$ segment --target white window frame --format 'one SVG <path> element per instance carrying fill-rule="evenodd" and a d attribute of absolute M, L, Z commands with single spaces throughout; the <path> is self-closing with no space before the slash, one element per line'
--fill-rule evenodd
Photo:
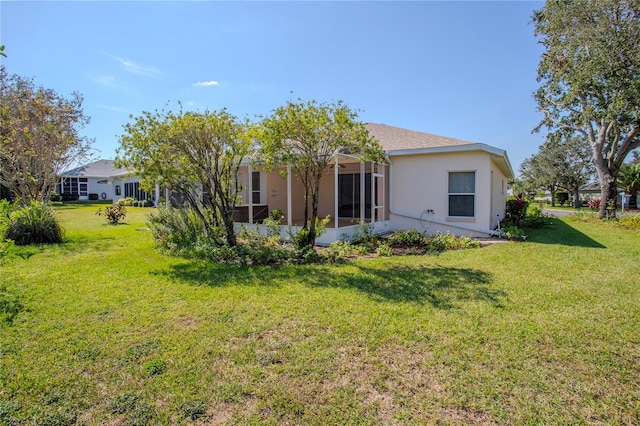
<path fill-rule="evenodd" d="M 477 196 L 477 170 L 452 170 L 447 172 L 447 212 L 448 216 L 446 217 L 456 220 L 474 220 L 476 216 Z M 473 192 L 451 192 L 450 185 L 450 179 L 452 174 L 461 174 L 463 173 L 473 173 L 474 181 L 474 185 Z M 451 215 L 451 196 L 472 196 L 473 202 L 473 210 L 472 215 Z"/>

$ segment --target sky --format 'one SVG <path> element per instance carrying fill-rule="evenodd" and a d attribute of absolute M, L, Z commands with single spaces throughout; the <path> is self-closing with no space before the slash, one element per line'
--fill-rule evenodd
<path fill-rule="evenodd" d="M 340 100 L 359 112 L 359 121 L 384 124 L 486 144 L 506 150 L 516 174 L 522 161 L 536 152 L 545 135 L 531 132 L 542 119 L 532 95 L 538 86 L 536 75 L 542 48 L 537 42 L 531 22 L 532 11 L 541 7 L 543 2 L 515 1 L 314 2 L 112 1 L 4 1 L 0 1 L 0 44 L 4 44 L 7 57 L 0 60 L 9 73 L 33 78 L 36 83 L 68 97 L 76 90 L 84 96 L 83 110 L 92 120 L 81 133 L 93 139 L 97 158 L 114 158 L 123 126 L 145 111 L 167 108 L 177 111 L 181 102 L 184 109 L 198 111 L 226 109 L 232 114 L 253 119 L 267 115 L 290 100 L 333 102 Z"/>

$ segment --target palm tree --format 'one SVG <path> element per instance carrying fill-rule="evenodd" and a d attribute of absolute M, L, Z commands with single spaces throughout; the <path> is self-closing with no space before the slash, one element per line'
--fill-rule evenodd
<path fill-rule="evenodd" d="M 635 164 L 622 164 L 618 176 L 618 186 L 623 188 L 624 192 L 630 194 L 629 205 L 630 208 L 635 208 L 637 205 L 637 194 L 640 189 L 640 162 Z"/>

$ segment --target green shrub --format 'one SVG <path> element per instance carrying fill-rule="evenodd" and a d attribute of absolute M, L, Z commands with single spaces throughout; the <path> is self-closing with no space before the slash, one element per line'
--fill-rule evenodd
<path fill-rule="evenodd" d="M 25 245 L 37 243 L 60 243 L 63 239 L 63 230 L 52 209 L 47 205 L 33 200 L 29 205 L 20 208 L 10 213 L 4 234 L 4 238 L 9 239 L 14 241 L 16 245 Z"/>
<path fill-rule="evenodd" d="M 556 203 L 560 206 L 562 206 L 569 201 L 569 193 L 565 191 L 558 191 L 556 192 L 555 193 L 555 197 Z"/>
<path fill-rule="evenodd" d="M 374 226 L 365 222 L 359 222 L 359 227 L 357 231 L 351 234 L 352 243 L 358 245 L 365 247 L 369 251 L 375 251 L 378 245 L 379 238 L 374 232 Z"/>
<path fill-rule="evenodd" d="M 185 256 L 183 255 L 193 254 L 193 249 L 199 246 L 202 252 L 203 248 L 207 250 L 211 247 L 219 247 L 224 246 L 224 236 L 222 230 L 218 229 L 213 229 L 214 235 L 207 238 L 203 222 L 192 209 L 186 208 L 160 207 L 148 215 L 147 223 L 159 248 L 175 255 Z M 203 258 L 210 258 L 206 256 Z"/>
<path fill-rule="evenodd" d="M 323 250 L 323 254 L 329 262 L 342 262 L 348 258 L 367 254 L 368 252 L 367 248 L 363 246 L 353 244 L 348 241 L 340 240 L 332 243 L 326 248 Z"/>
<path fill-rule="evenodd" d="M 96 214 L 100 216 L 104 216 L 108 223 L 115 225 L 117 224 L 126 217 L 126 206 L 119 204 L 114 204 L 106 207 L 104 209 L 100 208 L 97 210 Z"/>
<path fill-rule="evenodd" d="M 153 200 L 149 199 L 143 201 L 142 207 L 154 207 L 155 204 L 154 204 Z"/>
<path fill-rule="evenodd" d="M 49 200 L 52 202 L 61 202 L 62 200 L 62 196 L 59 194 L 54 194 L 56 193 L 49 195 Z"/>
<path fill-rule="evenodd" d="M 618 225 L 619 226 L 626 229 L 636 230 L 640 231 L 640 214 L 637 214 L 633 216 L 624 216 L 619 220 Z"/>
<path fill-rule="evenodd" d="M 119 199 L 117 204 L 119 205 L 128 206 L 133 206 L 135 201 L 137 201 L 132 197 L 125 197 L 127 198 L 123 198 Z"/>
<path fill-rule="evenodd" d="M 444 234 L 439 232 L 429 236 L 426 244 L 429 251 L 434 252 L 441 252 L 449 250 L 454 250 L 474 248 L 479 247 L 479 242 L 470 237 L 464 236 L 458 237 L 454 234 L 448 232 Z"/>
<path fill-rule="evenodd" d="M 281 263 L 289 259 L 289 251 L 280 242 L 279 236 L 262 235 L 257 231 L 250 231 L 244 228 L 239 236 L 237 249 L 239 254 L 246 261 L 243 263 L 264 264 L 270 264 Z"/>
<path fill-rule="evenodd" d="M 377 248 L 377 253 L 379 256 L 388 257 L 392 256 L 392 250 L 388 243 L 382 243 L 384 244 L 379 244 Z"/>
<path fill-rule="evenodd" d="M 523 230 L 513 225 L 509 224 L 510 225 L 506 225 L 503 229 L 505 233 L 506 238 L 513 241 L 521 241 L 526 240 L 526 235 L 525 235 Z"/>
<path fill-rule="evenodd" d="M 548 217 L 543 214 L 542 210 L 539 206 L 534 204 L 530 204 L 527 209 L 522 225 L 525 228 L 540 228 L 545 226 L 550 223 Z"/>
<path fill-rule="evenodd" d="M 388 238 L 387 241 L 390 246 L 398 246 L 402 245 L 415 246 L 427 246 L 427 241 L 426 232 L 420 232 L 415 229 L 410 229 L 408 230 L 402 229 L 394 231 Z"/>
<path fill-rule="evenodd" d="M 284 213 L 279 209 L 272 209 L 269 215 L 270 219 L 279 223 L 281 222 L 282 218 L 284 218 Z"/>

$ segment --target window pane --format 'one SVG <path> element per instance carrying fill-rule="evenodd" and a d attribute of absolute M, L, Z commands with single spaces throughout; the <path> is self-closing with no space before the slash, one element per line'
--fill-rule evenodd
<path fill-rule="evenodd" d="M 449 216 L 474 217 L 474 195 L 449 195 Z"/>
<path fill-rule="evenodd" d="M 464 193 L 471 194 L 475 193 L 475 172 L 449 172 L 449 193 Z"/>
<path fill-rule="evenodd" d="M 252 190 L 255 191 L 260 189 L 260 172 L 253 172 L 252 175 Z"/>

